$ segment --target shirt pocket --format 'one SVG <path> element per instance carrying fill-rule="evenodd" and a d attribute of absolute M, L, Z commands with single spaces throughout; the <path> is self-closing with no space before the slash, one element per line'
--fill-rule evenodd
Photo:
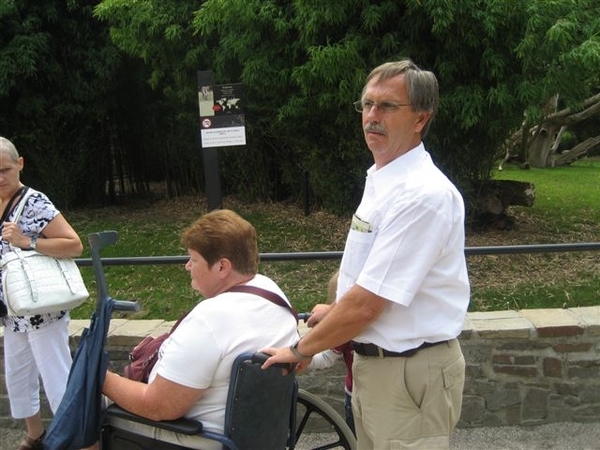
<path fill-rule="evenodd" d="M 346 248 L 344 252 L 344 267 L 341 269 L 354 280 L 356 280 L 362 269 L 372 248 L 376 236 L 376 232 L 363 232 L 351 229 L 348 235 Z"/>

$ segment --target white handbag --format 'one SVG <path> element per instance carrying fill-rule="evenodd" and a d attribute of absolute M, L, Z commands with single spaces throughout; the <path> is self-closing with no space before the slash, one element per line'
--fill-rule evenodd
<path fill-rule="evenodd" d="M 2 286 L 4 298 L 9 314 L 17 316 L 41 314 L 71 309 L 79 305 L 89 298 L 89 294 L 75 261 L 70 258 L 57 258 L 42 254 L 34 250 L 23 250 L 11 245 L 11 250 L 1 257 L 0 268 L 2 272 Z M 29 189 L 21 200 L 13 220 L 17 222 L 25 203 L 31 193 Z"/>

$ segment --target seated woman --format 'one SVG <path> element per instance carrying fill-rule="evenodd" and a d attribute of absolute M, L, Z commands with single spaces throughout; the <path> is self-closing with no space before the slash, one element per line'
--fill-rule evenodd
<path fill-rule="evenodd" d="M 287 301 L 286 297 L 274 281 L 257 273 L 259 257 L 255 230 L 252 225 L 234 212 L 227 210 L 216 210 L 201 217 L 182 233 L 181 241 L 191 257 L 185 266 L 191 277 L 191 287 L 205 297 L 185 318 L 161 346 L 158 360 L 150 375 L 148 384 L 127 379 L 108 370 L 102 391 L 108 398 L 132 413 L 154 420 L 168 420 L 185 417 L 201 421 L 206 430 L 222 433 L 231 367 L 235 357 L 244 352 L 253 352 L 268 346 L 289 346 L 298 338 L 297 323 L 289 309 L 275 304 L 258 295 L 228 291 L 231 287 L 247 284 L 275 292 Z M 136 432 L 162 440 L 173 441 L 193 447 L 184 436 L 164 436 L 169 433 L 151 428 L 142 432 L 141 427 Z"/>

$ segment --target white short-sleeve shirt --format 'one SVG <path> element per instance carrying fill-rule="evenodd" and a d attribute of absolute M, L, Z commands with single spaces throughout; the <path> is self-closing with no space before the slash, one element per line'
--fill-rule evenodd
<path fill-rule="evenodd" d="M 458 190 L 435 165 L 422 144 L 378 170 L 373 166 L 367 172 L 367 178 L 362 200 L 353 218 L 340 268 L 337 296 L 338 300 L 354 283 L 390 301 L 388 306 L 376 321 L 354 339 L 359 342 L 373 343 L 388 350 L 399 352 L 417 347 L 424 342 L 435 342 L 454 338 L 460 335 L 469 301 L 470 291 L 464 249 L 464 202 Z"/>
<path fill-rule="evenodd" d="M 150 384 L 157 374 L 171 381 L 188 387 L 207 390 L 203 396 L 185 416 L 203 422 L 203 426 L 210 431 L 223 432 L 225 407 L 227 398 L 231 368 L 235 357 L 244 352 L 254 352 L 266 347 L 282 347 L 291 345 L 298 337 L 296 320 L 289 309 L 277 305 L 260 296 L 248 293 L 226 292 L 209 299 L 203 300 L 189 313 L 172 334 L 162 345 L 159 352 L 159 358 L 149 377 Z M 270 279 L 260 274 L 246 284 L 266 289 L 276 293 L 289 302 L 279 287 Z"/>

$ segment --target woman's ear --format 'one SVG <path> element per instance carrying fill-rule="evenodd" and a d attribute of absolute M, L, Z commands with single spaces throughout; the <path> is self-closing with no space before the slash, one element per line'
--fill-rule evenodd
<path fill-rule="evenodd" d="M 232 270 L 233 266 L 230 260 L 226 258 L 222 258 L 216 263 L 218 266 L 218 273 L 223 276 L 227 276 Z"/>

